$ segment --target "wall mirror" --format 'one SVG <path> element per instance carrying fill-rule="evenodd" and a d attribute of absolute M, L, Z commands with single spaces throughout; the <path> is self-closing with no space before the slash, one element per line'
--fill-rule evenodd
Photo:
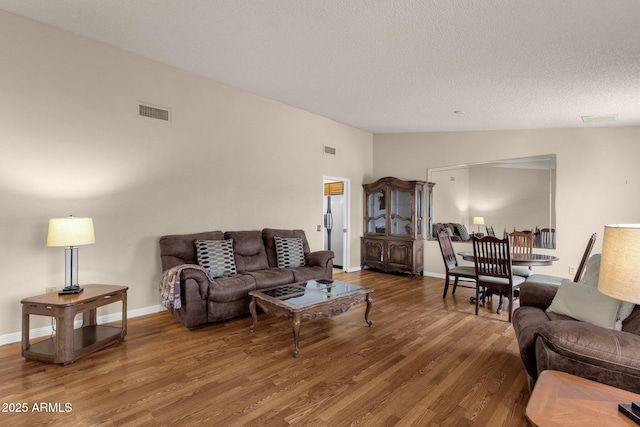
<path fill-rule="evenodd" d="M 555 248 L 556 226 L 555 202 L 556 186 L 556 154 L 539 156 L 433 168 L 427 169 L 427 178 L 430 183 L 427 197 L 428 207 L 428 228 L 430 238 L 436 238 L 434 232 L 439 231 L 444 223 L 454 232 L 453 240 L 472 241 L 464 238 L 464 230 L 459 234 L 459 226 L 464 226 L 468 234 L 475 233 L 487 234 L 487 227 L 491 227 L 499 238 L 506 232 L 531 230 L 534 234 L 534 247 Z"/>

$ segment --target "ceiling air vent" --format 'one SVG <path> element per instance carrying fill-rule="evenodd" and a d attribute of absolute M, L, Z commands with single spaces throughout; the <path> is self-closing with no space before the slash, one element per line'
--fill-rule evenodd
<path fill-rule="evenodd" d="M 166 121 L 169 121 L 169 110 L 155 107 L 148 105 L 143 104 L 139 104 L 139 115 L 145 117 Z"/>
<path fill-rule="evenodd" d="M 581 116 L 582 121 L 586 124 L 609 123 L 613 123 L 618 122 L 618 114 L 611 114 L 607 115 L 597 115 L 585 116 Z"/>
<path fill-rule="evenodd" d="M 335 155 L 336 155 L 336 149 L 332 147 L 327 146 L 323 146 L 324 154 Z"/>

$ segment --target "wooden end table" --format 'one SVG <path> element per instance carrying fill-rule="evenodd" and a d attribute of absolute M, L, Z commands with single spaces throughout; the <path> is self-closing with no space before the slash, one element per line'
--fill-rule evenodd
<path fill-rule="evenodd" d="M 22 354 L 26 359 L 52 363 L 67 364 L 121 340 L 125 337 L 127 330 L 127 287 L 114 285 L 84 285 L 81 294 L 59 295 L 55 292 L 22 299 Z M 31 344 L 29 335 L 30 315 L 50 316 L 56 319 L 56 335 L 48 339 Z M 97 307 L 108 305 L 122 301 L 122 323 L 120 327 L 98 325 L 96 311 Z M 83 326 L 74 330 L 74 318 L 78 313 L 83 313 Z"/>
<path fill-rule="evenodd" d="M 638 426 L 633 421 L 618 411 L 618 403 L 629 403 L 640 400 L 640 395 L 627 391 L 562 372 L 548 370 L 542 372 L 537 381 L 526 408 L 525 416 L 531 425 L 536 427 L 557 426 L 596 426 L 600 427 L 613 426 Z"/>

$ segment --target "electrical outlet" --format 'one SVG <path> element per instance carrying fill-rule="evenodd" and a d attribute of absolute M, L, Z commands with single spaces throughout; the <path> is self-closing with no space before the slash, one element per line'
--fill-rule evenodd
<path fill-rule="evenodd" d="M 47 287 L 45 288 L 45 292 L 48 293 L 56 292 L 56 287 L 54 286 L 50 286 L 52 287 Z"/>
<path fill-rule="evenodd" d="M 577 269 L 577 267 L 575 266 L 569 266 L 569 274 L 575 274 Z"/>

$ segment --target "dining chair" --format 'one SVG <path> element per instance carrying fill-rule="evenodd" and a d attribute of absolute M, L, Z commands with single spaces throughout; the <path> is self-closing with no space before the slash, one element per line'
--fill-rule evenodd
<path fill-rule="evenodd" d="M 593 233 L 589 239 L 578 268 L 572 282 L 579 282 L 584 274 L 587 262 L 589 258 L 597 237 L 597 233 Z M 557 276 L 538 274 L 534 274 L 526 278 L 526 283 L 533 283 L 531 282 L 549 284 L 560 286 L 563 280 L 568 280 L 568 278 Z"/>
<path fill-rule="evenodd" d="M 520 254 L 531 255 L 533 252 L 533 233 L 529 231 L 515 231 L 510 233 L 506 233 L 505 237 L 508 236 L 512 254 Z M 513 274 L 527 278 L 532 275 L 531 267 L 525 267 L 515 266 L 513 269 Z"/>
<path fill-rule="evenodd" d="M 488 237 L 489 236 L 495 236 L 495 234 L 493 226 L 488 226 L 487 224 L 486 229 Z"/>
<path fill-rule="evenodd" d="M 533 233 L 529 231 L 530 232 L 520 231 L 513 231 L 515 232 L 508 233 L 509 237 L 509 241 L 512 253 L 520 253 L 530 255 L 533 253 Z"/>
<path fill-rule="evenodd" d="M 450 277 L 454 277 L 452 295 L 455 294 L 455 290 L 459 286 L 467 288 L 475 288 L 475 286 L 459 285 L 459 278 L 475 281 L 475 268 L 471 266 L 459 266 L 455 252 L 453 247 L 451 238 L 446 231 L 443 231 L 438 234 L 438 239 L 442 256 L 445 266 L 445 282 L 443 294 L 443 298 L 445 298 L 447 293 L 450 282 Z"/>
<path fill-rule="evenodd" d="M 555 248 L 556 240 L 556 232 L 554 228 L 542 228 L 540 231 L 540 246 L 543 248 Z"/>
<path fill-rule="evenodd" d="M 473 243 L 476 277 L 476 287 L 475 314 L 478 314 L 480 300 L 482 299 L 483 305 L 486 295 L 490 292 L 497 293 L 500 297 L 497 314 L 500 314 L 503 306 L 503 297 L 507 298 L 509 302 L 508 313 L 508 322 L 512 321 L 513 307 L 514 291 L 519 290 L 521 284 L 525 281 L 524 277 L 514 275 L 512 271 L 512 257 L 509 237 L 502 239 L 492 236 L 479 237 L 473 236 Z M 481 287 L 484 294 L 481 298 Z"/>

